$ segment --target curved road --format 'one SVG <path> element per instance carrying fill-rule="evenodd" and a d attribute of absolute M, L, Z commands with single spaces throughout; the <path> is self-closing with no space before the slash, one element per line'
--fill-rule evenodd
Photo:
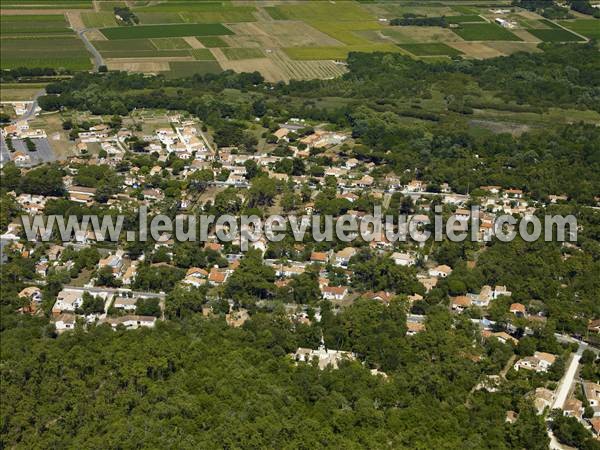
<path fill-rule="evenodd" d="M 23 120 L 28 120 L 34 117 L 38 103 L 37 101 L 39 97 L 46 94 L 45 89 L 40 89 L 33 97 L 32 101 L 28 107 L 27 112 L 21 116 L 18 117 L 11 122 L 15 123 Z"/>
<path fill-rule="evenodd" d="M 86 28 L 78 31 L 78 35 L 83 42 L 88 51 L 93 54 L 94 62 L 94 71 L 97 72 L 100 66 L 105 65 L 103 59 L 101 55 L 88 39 L 85 33 L 90 30 Z"/>

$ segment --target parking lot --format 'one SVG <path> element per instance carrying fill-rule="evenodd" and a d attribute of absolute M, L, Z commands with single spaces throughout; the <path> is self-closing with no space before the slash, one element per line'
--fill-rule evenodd
<path fill-rule="evenodd" d="M 26 164 L 19 164 L 22 166 L 32 166 L 43 163 L 55 161 L 56 158 L 47 138 L 40 139 L 32 139 L 36 146 L 36 151 L 31 152 L 27 150 L 27 147 L 25 143 L 22 139 L 12 139 L 12 143 L 15 149 L 15 152 L 20 152 L 30 156 L 30 162 Z M 0 160 L 3 166 L 9 160 L 14 159 L 14 154 L 10 153 L 4 139 L 0 139 Z"/>

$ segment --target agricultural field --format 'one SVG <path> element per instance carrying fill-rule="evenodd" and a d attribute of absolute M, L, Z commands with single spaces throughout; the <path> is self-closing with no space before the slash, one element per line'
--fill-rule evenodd
<path fill-rule="evenodd" d="M 2 38 L 0 49 L 0 68 L 5 69 L 20 67 L 50 67 L 59 69 L 78 70 L 89 70 L 92 66 L 89 54 L 80 40 L 73 37 L 47 37 L 41 38 Z"/>
<path fill-rule="evenodd" d="M 3 83 L 0 90 L 0 101 L 4 102 L 11 101 L 30 101 L 35 95 L 35 94 L 45 87 L 45 84 L 41 83 Z"/>
<path fill-rule="evenodd" d="M 565 21 L 561 21 L 560 24 L 565 27 L 590 39 L 600 39 L 600 20 L 596 19 L 581 19 L 583 20 Z"/>
<path fill-rule="evenodd" d="M 63 34 L 67 35 L 73 33 L 64 15 L 60 14 L 51 15 L 47 14 L 31 15 L 0 15 L 0 33 L 2 37 L 13 36 L 50 35 Z"/>
<path fill-rule="evenodd" d="M 259 71 L 270 81 L 288 81 L 294 79 L 331 78 L 345 73 L 344 61 L 350 52 L 397 52 L 432 63 L 450 58 L 480 59 L 508 55 L 519 51 L 539 52 L 538 42 L 582 41 L 574 33 L 599 38 L 598 21 L 586 19 L 561 21 L 560 26 L 532 12 L 513 7 L 503 17 L 515 23 L 516 27 L 508 30 L 494 23 L 495 15 L 489 11 L 495 4 L 384 1 L 380 0 L 295 1 L 275 0 L 264 1 L 196 0 L 102 0 L 0 0 L 2 51 L 1 67 L 47 65 L 75 70 L 91 70 L 91 56 L 75 32 L 87 29 L 85 35 L 100 54 L 109 70 L 125 70 L 181 76 L 222 70 Z M 450 27 L 422 26 L 389 26 L 389 20 L 411 14 L 420 17 L 445 17 Z M 125 26 L 116 19 L 113 8 L 128 6 L 139 20 L 136 25 Z"/>
<path fill-rule="evenodd" d="M 576 35 L 562 28 L 553 28 L 551 29 L 527 29 L 528 32 L 544 42 L 570 42 L 583 41 L 585 40 Z"/>
<path fill-rule="evenodd" d="M 191 76 L 197 74 L 218 73 L 222 71 L 221 66 L 215 61 L 200 61 L 186 62 L 188 61 L 181 62 L 177 61 L 169 63 L 170 70 L 167 75 L 169 77 L 174 78 Z"/>
<path fill-rule="evenodd" d="M 199 36 L 201 37 L 196 37 L 196 38 L 204 47 L 209 48 L 221 48 L 230 46 L 221 38 L 216 36 Z"/>
<path fill-rule="evenodd" d="M 186 24 L 154 25 L 105 28 L 101 30 L 102 34 L 110 40 L 136 39 L 143 38 L 183 37 L 186 36 L 216 36 L 233 34 L 230 30 L 223 25 L 218 23 L 209 23 L 205 24 Z"/>
<path fill-rule="evenodd" d="M 481 16 L 474 14 L 470 15 L 449 16 L 445 17 L 446 21 L 450 24 L 454 24 L 471 23 L 486 22 Z"/>
<path fill-rule="evenodd" d="M 349 52 L 374 52 L 378 51 L 385 52 L 401 52 L 400 48 L 394 45 L 388 44 L 372 44 L 374 45 L 362 46 L 322 47 L 297 47 L 285 48 L 284 50 L 289 57 L 296 60 L 343 60 L 347 58 Z"/>
<path fill-rule="evenodd" d="M 264 58 L 265 54 L 262 49 L 258 48 L 223 48 L 222 50 L 226 57 L 231 60 L 238 60 L 260 58 Z"/>
<path fill-rule="evenodd" d="M 399 47 L 407 51 L 416 56 L 450 56 L 450 57 L 462 55 L 462 52 L 445 44 L 441 43 L 423 43 L 421 44 L 399 44 Z"/>
<path fill-rule="evenodd" d="M 61 9 L 93 9 L 93 4 L 92 0 L 0 0 L 0 9 L 15 9 L 22 10 L 33 9 L 37 10 L 50 9 L 56 10 Z"/>
<path fill-rule="evenodd" d="M 483 23 L 481 24 L 464 24 L 459 28 L 453 30 L 458 36 L 467 41 L 520 41 L 521 39 L 509 31 L 499 25 L 492 23 Z"/>
<path fill-rule="evenodd" d="M 215 60 L 215 58 L 209 49 L 192 49 L 194 50 L 190 50 L 190 54 L 194 57 L 195 60 L 202 61 L 211 61 Z"/>

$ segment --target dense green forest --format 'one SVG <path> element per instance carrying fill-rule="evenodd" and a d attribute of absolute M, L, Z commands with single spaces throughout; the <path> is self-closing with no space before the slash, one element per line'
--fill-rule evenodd
<path fill-rule="evenodd" d="M 222 322 L 195 317 L 185 321 L 166 323 L 151 331 L 114 331 L 103 327 L 51 338 L 43 319 L 2 317 L 2 446 L 57 448 L 318 448 L 323 447 L 366 448 L 486 448 L 543 449 L 548 447 L 544 424 L 527 403 L 511 392 L 469 394 L 483 368 L 497 366 L 491 362 L 502 354 L 498 348 L 476 346 L 472 351 L 481 353 L 490 364 L 476 364 L 463 354 L 476 332 L 467 322 L 453 330 L 447 311 L 431 314 L 426 332 L 410 340 L 403 336 L 404 325 L 374 302 L 356 306 L 340 319 L 364 332 L 355 338 L 357 350 L 385 352 L 398 363 L 391 379 L 375 377 L 357 362 L 347 363 L 339 369 L 322 371 L 309 365 L 294 366 L 283 354 L 301 344 L 310 344 L 310 333 L 291 332 L 287 319 L 276 314 L 258 315 L 243 329 L 230 329 Z M 516 424 L 505 424 L 505 413 L 509 408 L 521 412 Z"/>
<path fill-rule="evenodd" d="M 543 45 L 544 53 L 483 60 L 426 63 L 395 54 L 350 54 L 347 74 L 339 79 L 269 85 L 258 73 L 206 75 L 177 80 L 121 73 L 81 74 L 50 84 L 39 103 L 47 112 L 64 108 L 121 116 L 139 107 L 190 111 L 210 127 L 220 145 L 239 145 L 252 152 L 256 144 L 246 127 L 257 118 L 271 132 L 291 116 L 330 122 L 333 129 L 350 129 L 356 145 L 343 155 L 376 164 L 376 177 L 393 172 L 407 181 L 417 175 L 434 186 L 446 182 L 457 192 L 469 192 L 477 204 L 482 184 L 525 189 L 534 201 L 546 201 L 550 194 L 568 194 L 569 203 L 547 207 L 544 212 L 576 215 L 581 226 L 578 247 L 566 248 L 556 243 L 492 242 L 482 251 L 472 244 L 443 242 L 433 247 L 431 257 L 455 270 L 427 294 L 416 278 L 416 269 L 396 266 L 389 259 L 361 251 L 348 263 L 353 275 L 328 267 L 332 286 L 342 280 L 359 291 L 387 290 L 396 295 L 389 305 L 361 298 L 335 315 L 331 303 L 321 300 L 317 272 L 310 269 L 283 288 L 274 288 L 275 272 L 250 251 L 223 288 L 224 296 L 249 310 L 252 316 L 240 329 L 226 326 L 227 301 L 210 297 L 205 289 L 176 288 L 189 267 L 228 266 L 219 253 L 176 242 L 171 256 L 154 248 L 154 241 L 122 244 L 130 256 L 148 255 L 135 280 L 135 289 L 167 292 L 164 321 L 151 330 L 112 330 L 105 325 L 58 335 L 47 319 L 14 313 L 24 303 L 16 294 L 36 279 L 34 259 L 11 252 L 2 267 L 0 301 L 1 448 L 242 448 L 547 449 L 549 441 L 543 416 L 537 416 L 528 392 L 560 380 L 569 346 L 558 344 L 553 332 L 584 334 L 590 319 L 600 317 L 600 217 L 591 207 L 600 192 L 600 127 L 583 123 L 547 123 L 518 135 L 471 132 L 472 111 L 484 102 L 503 105 L 505 111 L 540 113 L 552 107 L 600 111 L 600 54 L 590 45 Z M 115 166 L 82 166 L 74 178 L 78 184 L 99 187 L 93 207 L 68 201 L 62 182 L 64 169 L 55 163 L 23 172 L 9 163 L 2 172 L 2 227 L 16 214 L 15 200 L 4 191 L 57 196 L 46 204 L 45 214 L 118 214 L 105 201 L 121 187 L 121 177 L 133 167 L 150 169 L 158 159 L 134 141 L 135 152 Z M 470 319 L 478 317 L 477 310 L 458 316 L 449 313 L 448 296 L 477 292 L 483 284 L 511 286 L 513 297 L 493 303 L 489 316 L 501 324 L 510 321 L 509 303 L 516 300 L 547 319 L 517 345 L 484 338 Z M 271 179 L 250 163 L 247 167 L 251 185 L 244 202 L 228 188 L 203 209 L 211 214 L 253 212 L 267 208 L 279 193 L 289 206 L 311 198 Z M 529 356 L 536 350 L 555 353 L 560 361 L 548 375 L 510 371 L 495 393 L 475 388 L 486 376 L 499 374 L 513 356 Z M 50 272 L 43 287 L 44 309 L 48 312 L 59 290 L 81 271 L 95 268 L 101 254 L 93 248 L 76 252 L 67 249 L 62 259 L 75 262 L 68 272 Z M 164 191 L 160 212 L 175 217 L 177 200 L 185 189 L 201 192 L 210 178 L 201 171 L 186 181 L 155 175 L 147 178 L 147 186 Z M 299 347 L 317 348 L 322 340 L 328 348 L 354 352 L 359 360 L 345 362 L 336 370 L 294 363 L 288 355 Z M 268 246 L 268 257 L 304 261 L 312 250 L 341 250 L 343 244 L 307 242 L 304 250 L 296 251 L 288 241 Z M 340 215 L 351 207 L 336 196 L 336 179 L 329 179 L 315 200 L 318 209 Z M 597 448 L 596 442 L 567 419 L 557 419 L 554 431 L 565 441 Z M 318 176 L 331 161 L 317 153 L 310 156 L 310 170 L 291 158 L 280 166 L 281 172 Z M 288 320 L 282 303 L 305 303 L 312 314 L 319 307 L 323 318 L 308 325 Z M 425 331 L 407 337 L 407 312 L 426 314 Z M 393 197 L 389 212 L 415 212 L 412 202 Z M 598 362 L 586 355 L 583 374 L 598 381 Z M 365 194 L 351 208 L 367 211 L 373 200 Z M 127 229 L 136 230 L 135 215 L 125 208 Z M 202 306 L 212 305 L 216 318 L 202 318 Z M 408 307 L 407 294 L 420 293 L 424 299 Z M 102 285 L 114 285 L 112 274 L 99 272 Z M 178 173 L 177 157 L 160 163 Z M 14 80 L 22 71 L 5 71 L 1 80 Z M 142 306 L 150 314 L 159 315 L 156 302 Z M 507 410 L 519 415 L 514 423 L 506 421 Z M 23 73 L 27 76 L 53 75 L 41 70 Z M 88 298 L 84 308 L 94 308 L 96 300 Z M 429 103 L 434 97 L 442 99 L 434 109 Z M 371 375 L 371 368 L 388 375 Z"/>

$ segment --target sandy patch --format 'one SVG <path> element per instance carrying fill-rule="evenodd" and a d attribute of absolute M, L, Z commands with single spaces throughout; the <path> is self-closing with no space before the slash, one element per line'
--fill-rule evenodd
<path fill-rule="evenodd" d="M 84 23 L 79 12 L 67 12 L 66 15 L 68 21 L 72 28 L 77 31 L 81 30 L 85 28 L 86 28 Z"/>
<path fill-rule="evenodd" d="M 205 48 L 203 44 L 194 37 L 183 37 L 184 41 L 194 49 L 196 49 Z"/>
<path fill-rule="evenodd" d="M 104 41 L 108 40 L 99 30 L 95 29 L 91 29 L 85 33 L 87 38 L 91 41 Z"/>
<path fill-rule="evenodd" d="M 485 44 L 474 42 L 449 42 L 446 44 L 463 52 L 467 57 L 471 57 L 477 59 L 482 59 L 495 57 L 504 55 L 503 53 Z"/>
<path fill-rule="evenodd" d="M 134 72 L 140 72 L 153 73 L 169 71 L 170 67 L 168 61 L 133 61 L 129 60 L 125 61 L 121 59 L 106 59 L 105 62 L 109 70 L 116 70 Z"/>
<path fill-rule="evenodd" d="M 541 40 L 528 32 L 525 30 L 511 30 L 511 32 L 523 40 L 524 42 L 529 43 L 537 43 L 541 42 Z"/>

